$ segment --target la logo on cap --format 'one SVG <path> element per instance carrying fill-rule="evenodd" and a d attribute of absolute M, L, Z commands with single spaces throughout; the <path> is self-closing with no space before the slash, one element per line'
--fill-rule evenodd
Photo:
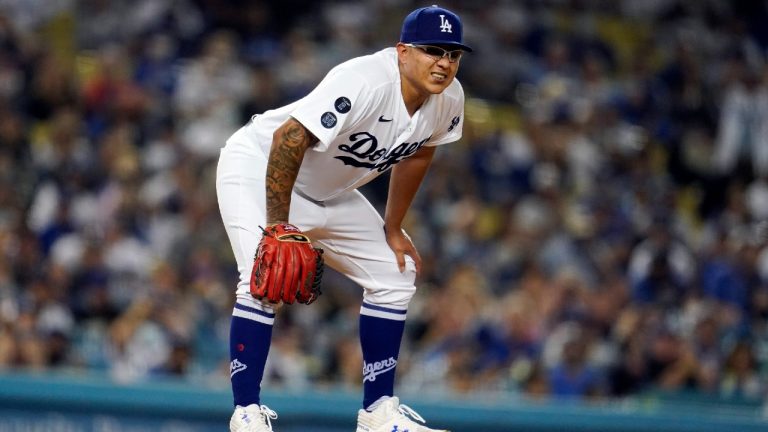
<path fill-rule="evenodd" d="M 445 18 L 445 15 L 439 15 L 441 20 L 441 24 L 440 26 L 441 32 L 446 33 L 452 33 L 452 26 L 449 21 Z"/>

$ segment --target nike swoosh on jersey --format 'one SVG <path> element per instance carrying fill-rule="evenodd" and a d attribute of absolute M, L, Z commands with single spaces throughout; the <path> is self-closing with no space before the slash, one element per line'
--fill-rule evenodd
<path fill-rule="evenodd" d="M 390 122 L 394 119 L 388 119 L 384 118 L 384 116 L 383 115 L 378 118 L 379 123 L 380 122 Z"/>

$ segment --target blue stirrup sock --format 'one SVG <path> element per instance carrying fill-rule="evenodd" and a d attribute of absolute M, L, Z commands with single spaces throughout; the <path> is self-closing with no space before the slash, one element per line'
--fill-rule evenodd
<path fill-rule="evenodd" d="M 275 314 L 249 306 L 236 303 L 233 310 L 230 331 L 230 377 L 235 406 L 246 406 L 252 404 L 260 404 L 260 395 L 261 383 L 270 346 Z"/>
<path fill-rule="evenodd" d="M 394 389 L 395 375 L 400 346 L 405 326 L 406 310 L 402 310 L 374 305 L 364 302 L 360 310 L 359 333 L 363 357 L 363 388 L 364 392 L 363 407 L 368 408 L 375 402 L 384 396 L 394 396 Z"/>

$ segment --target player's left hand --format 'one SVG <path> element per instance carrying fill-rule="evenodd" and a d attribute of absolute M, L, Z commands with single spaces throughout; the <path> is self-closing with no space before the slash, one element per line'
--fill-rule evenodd
<path fill-rule="evenodd" d="M 402 274 L 405 270 L 405 255 L 409 256 L 414 260 L 417 274 L 419 274 L 421 270 L 422 260 L 417 250 L 410 237 L 405 231 L 404 229 L 389 229 L 385 228 L 386 241 L 395 254 L 399 270 Z"/>

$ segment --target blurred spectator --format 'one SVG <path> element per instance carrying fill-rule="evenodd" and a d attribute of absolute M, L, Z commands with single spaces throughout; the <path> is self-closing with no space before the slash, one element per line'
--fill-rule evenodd
<path fill-rule="evenodd" d="M 662 389 L 669 391 L 686 389 L 695 390 L 701 385 L 699 373 L 700 369 L 699 361 L 688 343 L 669 329 L 662 328 L 653 336 L 648 349 L 646 360 L 648 364 L 649 377 L 652 383 Z"/>
<path fill-rule="evenodd" d="M 766 385 L 765 377 L 760 375 L 754 351 L 751 345 L 748 341 L 742 340 L 734 344 L 726 358 L 720 383 L 720 394 L 726 397 L 738 397 L 752 399 L 761 398 L 765 397 Z"/>
<path fill-rule="evenodd" d="M 637 302 L 656 304 L 666 307 L 673 308 L 680 303 L 693 281 L 696 264 L 692 255 L 684 243 L 674 238 L 669 222 L 665 220 L 655 221 L 650 229 L 647 238 L 635 247 L 630 258 L 628 273 L 633 289 L 633 300 Z"/>
<path fill-rule="evenodd" d="M 599 370 L 588 362 L 588 355 L 591 348 L 591 341 L 578 325 L 570 325 L 566 323 L 560 349 L 560 357 L 555 365 L 549 370 L 548 377 L 551 394 L 556 397 L 565 398 L 602 396 L 605 392 L 604 380 Z"/>
<path fill-rule="evenodd" d="M 648 367 L 645 356 L 645 352 L 642 340 L 638 336 L 634 336 L 633 338 L 625 342 L 621 358 L 618 364 L 611 368 L 606 380 L 609 386 L 609 394 L 613 396 L 624 397 L 639 393 L 646 389 L 650 383 L 650 379 Z"/>
<path fill-rule="evenodd" d="M 751 66 L 745 58 L 734 58 L 728 66 L 731 68 L 725 90 L 720 116 L 716 151 L 715 155 L 716 165 L 724 175 L 736 175 L 743 178 L 749 178 L 753 175 L 764 177 L 768 174 L 768 107 L 768 87 L 765 83 L 765 73 L 757 66 Z"/>

